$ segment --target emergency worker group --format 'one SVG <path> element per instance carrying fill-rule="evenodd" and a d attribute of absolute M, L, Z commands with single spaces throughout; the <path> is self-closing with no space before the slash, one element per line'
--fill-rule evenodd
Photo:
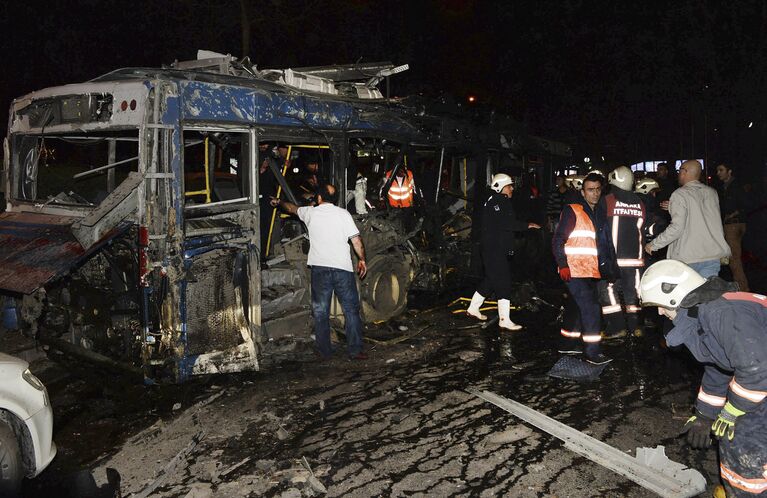
<path fill-rule="evenodd" d="M 574 355 L 595 366 L 611 363 L 601 344 L 630 336 L 643 338 L 650 313 L 640 319 L 640 311 L 658 308 L 653 329 L 662 329 L 667 347 L 684 347 L 705 367 L 693 414 L 682 428 L 692 448 L 707 448 L 717 438 L 720 458 L 720 473 L 728 497 L 767 495 L 767 297 L 747 291 L 748 282 L 739 263 L 739 244 L 744 232 L 742 207 L 732 192 L 725 198 L 702 182 L 702 165 L 697 161 L 685 161 L 679 169 L 678 188 L 671 186 L 659 169 L 657 178 L 636 178 L 630 169 L 622 165 L 606 174 L 596 169 L 583 176 L 559 177 L 546 208 L 555 271 L 568 291 L 561 319 L 558 354 Z M 308 263 L 312 268 L 312 301 L 318 355 L 324 360 L 334 355 L 329 336 L 328 313 L 332 292 L 340 298 L 346 319 L 349 358 L 362 361 L 368 357 L 362 349 L 362 328 L 352 262 L 346 247 L 351 244 L 358 259 L 356 271 L 361 279 L 366 274 L 365 249 L 349 213 L 336 206 L 335 187 L 314 177 L 316 201 L 305 208 L 271 197 L 269 205 L 297 216 L 309 226 L 310 250 Z M 484 275 L 471 298 L 467 316 L 487 322 L 482 306 L 489 297 L 497 298 L 499 329 L 512 332 L 524 329 L 510 317 L 513 285 L 515 238 L 526 231 L 543 229 L 540 223 L 519 221 L 513 201 L 516 180 L 501 172 L 491 177 L 489 194 L 482 205 L 480 246 Z M 413 228 L 415 196 L 422 197 L 411 171 L 404 166 L 385 175 L 379 197 L 400 215 L 408 232 Z M 732 257 L 735 261 L 734 283 L 719 278 L 721 264 Z M 358 175 L 357 183 L 362 185 L 356 208 L 364 213 L 366 184 Z M 726 169 L 719 177 L 732 180 L 732 170 Z M 727 205 L 720 211 L 720 197 Z"/>
<path fill-rule="evenodd" d="M 710 448 L 713 438 L 719 440 L 720 474 L 728 497 L 767 495 L 767 303 L 767 297 L 750 292 L 737 256 L 733 275 L 736 283 L 719 278 L 720 265 L 735 256 L 731 238 L 744 232 L 742 227 L 724 227 L 728 220 L 739 224 L 744 216 L 721 214 L 718 193 L 701 181 L 702 165 L 697 161 L 685 161 L 679 169 L 679 187 L 664 193 L 664 177 L 635 179 L 632 170 L 622 165 L 605 176 L 601 171 L 559 179 L 547 207 L 552 238 L 552 251 L 558 274 L 569 291 L 561 320 L 559 354 L 579 355 L 587 362 L 600 366 L 612 361 L 601 348 L 603 342 L 644 334 L 641 310 L 657 308 L 667 347 L 684 347 L 705 367 L 693 414 L 682 428 L 692 448 Z M 510 275 L 514 233 L 541 227 L 518 221 L 512 208 L 513 178 L 499 173 L 491 179 L 492 194 L 485 200 L 482 217 L 484 227 L 493 226 L 495 230 L 482 238 L 482 258 L 486 273 L 472 298 L 466 314 L 481 321 L 488 318 L 479 309 L 490 294 L 498 298 L 499 328 L 512 331 L 523 328 L 509 318 Z"/>

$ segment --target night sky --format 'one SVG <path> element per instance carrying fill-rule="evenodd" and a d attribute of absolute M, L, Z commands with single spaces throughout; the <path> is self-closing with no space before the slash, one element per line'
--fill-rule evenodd
<path fill-rule="evenodd" d="M 416 92 L 465 102 L 468 95 L 477 95 L 478 105 L 492 106 L 524 123 L 530 132 L 575 144 L 579 156 L 604 157 L 609 165 L 652 159 L 709 158 L 709 162 L 728 161 L 755 174 L 764 166 L 767 138 L 766 88 L 767 2 L 760 0 L 724 2 L 697 0 L 666 2 L 509 1 L 505 2 L 451 1 L 283 1 L 229 0 L 123 1 L 90 0 L 48 2 L 11 0 L 0 5 L 4 74 L 0 92 L 3 124 L 12 98 L 47 86 L 83 81 L 122 66 L 156 66 L 195 57 L 198 47 L 239 56 L 243 54 L 242 18 L 250 19 L 249 56 L 260 67 L 289 67 L 385 60 L 410 64 L 411 70 L 393 78 L 393 91 L 399 95 Z"/>

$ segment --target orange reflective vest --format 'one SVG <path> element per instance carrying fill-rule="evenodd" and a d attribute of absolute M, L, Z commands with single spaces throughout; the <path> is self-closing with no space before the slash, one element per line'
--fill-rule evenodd
<path fill-rule="evenodd" d="M 414 183 L 412 171 L 407 171 L 406 176 L 400 185 L 399 180 L 396 176 L 391 184 L 387 194 L 388 202 L 391 207 L 398 208 L 408 208 L 413 206 L 414 194 Z M 391 171 L 386 173 L 386 182 L 391 176 Z"/>
<path fill-rule="evenodd" d="M 575 215 L 576 223 L 565 244 L 564 251 L 567 259 L 567 263 L 573 278 L 600 278 L 596 236 L 596 231 L 593 222 L 580 204 L 569 204 Z"/>

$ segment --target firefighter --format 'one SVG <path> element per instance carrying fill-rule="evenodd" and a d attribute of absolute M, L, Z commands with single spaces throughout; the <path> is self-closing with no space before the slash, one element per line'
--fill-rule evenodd
<path fill-rule="evenodd" d="M 656 180 L 652 178 L 646 177 L 635 181 L 634 192 L 639 196 L 640 200 L 644 203 L 647 217 L 644 226 L 645 240 L 649 242 L 653 238 L 664 230 L 668 224 L 666 219 L 665 212 L 660 206 L 658 201 L 657 196 L 660 191 L 660 186 Z"/>
<path fill-rule="evenodd" d="M 658 306 L 658 313 L 672 319 L 674 326 L 665 338 L 669 346 L 685 345 L 699 362 L 704 363 L 704 372 L 696 402 L 696 412 L 684 426 L 688 441 L 693 448 L 707 448 L 711 443 L 710 434 L 719 439 L 720 472 L 729 497 L 745 497 L 767 493 L 767 368 L 767 296 L 737 291 L 737 285 L 715 277 L 706 280 L 689 266 L 677 260 L 662 260 L 650 266 L 643 275 L 640 286 L 643 306 Z"/>
<path fill-rule="evenodd" d="M 602 197 L 600 201 L 601 208 L 605 211 L 607 225 L 606 229 L 610 231 L 619 273 L 614 283 L 604 279 L 599 282 L 599 292 L 605 328 L 604 339 L 609 340 L 625 337 L 630 330 L 637 338 L 643 334 L 639 324 L 639 302 L 638 289 L 641 273 L 644 267 L 644 237 L 643 228 L 647 216 L 645 206 L 636 193 L 631 191 L 634 183 L 633 172 L 627 166 L 618 166 L 608 176 L 608 181 L 612 187 L 610 192 Z"/>
<path fill-rule="evenodd" d="M 604 229 L 605 221 L 603 212 L 598 206 L 604 178 L 594 172 L 584 178 L 580 202 L 568 204 L 563 210 L 559 223 L 553 237 L 552 248 L 560 277 L 566 284 L 570 295 L 565 310 L 565 319 L 561 327 L 562 343 L 559 349 L 560 353 L 573 354 L 584 353 L 586 360 L 594 364 L 606 364 L 612 360 L 601 352 L 600 317 L 600 309 L 597 291 L 597 283 L 603 275 L 602 268 L 606 269 L 610 267 L 611 246 Z M 583 342 L 582 346 L 577 344 L 578 338 Z"/>
<path fill-rule="evenodd" d="M 644 226 L 644 236 L 646 242 L 650 242 L 668 226 L 667 213 L 660 207 L 657 196 L 660 191 L 660 184 L 654 179 L 649 177 L 638 179 L 635 183 L 634 191 L 644 203 L 647 217 Z M 642 313 L 644 317 L 644 332 L 664 326 L 670 327 L 670 323 L 664 317 L 660 317 L 649 309 L 644 309 Z M 665 250 L 661 253 L 655 252 L 651 255 L 645 255 L 645 265 L 646 267 L 665 258 Z"/>
<path fill-rule="evenodd" d="M 540 229 L 540 224 L 522 222 L 517 219 L 511 201 L 514 188 L 512 178 L 506 174 L 500 173 L 493 176 L 491 183 L 492 193 L 484 204 L 482 216 L 481 249 L 484 268 L 484 277 L 473 296 L 467 311 L 468 315 L 481 320 L 487 320 L 487 316 L 481 313 L 480 309 L 486 297 L 494 293 L 498 300 L 499 328 L 512 331 L 519 330 L 522 326 L 514 323 L 510 318 L 511 274 L 511 267 L 509 259 L 513 256 L 514 232 L 529 229 Z"/>

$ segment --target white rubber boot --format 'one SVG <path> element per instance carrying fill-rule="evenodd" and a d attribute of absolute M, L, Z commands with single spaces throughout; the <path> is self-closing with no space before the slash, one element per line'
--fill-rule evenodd
<path fill-rule="evenodd" d="M 471 302 L 466 312 L 470 316 L 482 321 L 487 321 L 487 316 L 481 313 L 480 310 L 481 307 L 484 302 L 485 298 L 476 291 L 472 297 Z"/>
<path fill-rule="evenodd" d="M 510 318 L 510 300 L 502 299 L 498 299 L 499 325 L 500 328 L 512 331 L 516 331 L 522 329 L 522 326 L 514 323 Z"/>

